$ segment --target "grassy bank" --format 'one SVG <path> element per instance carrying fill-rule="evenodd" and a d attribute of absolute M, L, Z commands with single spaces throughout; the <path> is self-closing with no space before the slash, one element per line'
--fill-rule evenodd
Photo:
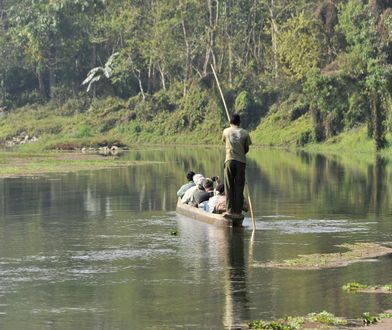
<path fill-rule="evenodd" d="M 51 103 L 26 107 L 15 110 L 0 117 L 0 145 L 15 145 L 23 152 L 40 152 L 46 150 L 77 150 L 86 147 L 115 146 L 132 148 L 136 143 L 157 144 L 219 144 L 222 130 L 227 124 L 225 113 L 217 102 L 207 91 L 197 89 L 174 105 L 176 97 L 166 98 L 159 96 L 144 101 L 132 99 L 126 101 L 112 98 L 87 102 L 82 100 L 71 100 L 61 105 Z M 267 114 L 254 129 L 249 129 L 254 145 L 293 148 L 301 148 L 310 152 L 345 154 L 373 155 L 375 151 L 373 140 L 367 136 L 366 127 L 362 126 L 341 133 L 321 143 L 312 143 L 312 120 L 308 112 L 294 119 L 283 108 Z M 392 148 L 388 147 L 380 154 L 392 157 Z"/>

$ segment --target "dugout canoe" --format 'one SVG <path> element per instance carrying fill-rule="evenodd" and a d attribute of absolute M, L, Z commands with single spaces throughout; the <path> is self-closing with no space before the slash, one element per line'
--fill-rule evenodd
<path fill-rule="evenodd" d="M 176 210 L 177 213 L 196 220 L 207 223 L 221 225 L 231 227 L 241 227 L 243 222 L 244 218 L 240 219 L 228 219 L 219 214 L 210 213 L 200 209 L 187 204 L 183 204 L 179 198 L 178 200 Z"/>

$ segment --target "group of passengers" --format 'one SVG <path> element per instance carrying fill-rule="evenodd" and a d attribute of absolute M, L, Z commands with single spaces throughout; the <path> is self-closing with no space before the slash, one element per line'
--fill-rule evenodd
<path fill-rule="evenodd" d="M 215 176 L 211 178 L 206 178 L 201 174 L 195 174 L 192 170 L 186 174 L 188 182 L 181 186 L 176 195 L 180 198 L 182 203 L 191 205 L 195 207 L 198 207 L 208 212 L 221 214 L 226 212 L 226 198 L 224 190 L 224 184 L 220 182 L 219 176 Z M 244 205 L 245 212 L 247 209 L 246 205 Z M 214 189 L 214 183 L 216 183 L 216 187 Z"/>

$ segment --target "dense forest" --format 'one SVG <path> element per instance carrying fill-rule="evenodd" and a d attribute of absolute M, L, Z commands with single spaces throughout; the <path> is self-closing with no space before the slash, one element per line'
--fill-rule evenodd
<path fill-rule="evenodd" d="M 262 122 L 274 114 L 290 123 L 306 118 L 310 124 L 296 131 L 296 144 L 302 146 L 310 142 L 320 142 L 359 126 L 365 126 L 377 149 L 387 146 L 387 133 L 392 130 L 391 106 L 392 76 L 392 0 L 104 0 L 0 0 L 0 50 L 2 58 L 0 65 L 0 107 L 3 121 L 14 113 L 28 112 L 41 106 L 62 117 L 79 116 L 78 122 L 71 124 L 74 137 L 90 137 L 96 134 L 117 137 L 123 134 L 138 136 L 146 132 L 158 136 L 169 136 L 196 131 L 218 133 L 227 121 L 223 106 L 212 71 L 212 65 L 217 72 L 229 109 L 241 113 L 244 127 L 256 132 Z M 3 128 L 2 139 L 7 139 L 24 129 L 32 134 L 62 133 L 66 126 L 60 121 L 45 131 L 26 125 L 15 130 Z M 83 113 L 98 113 L 96 120 L 88 119 L 79 125 Z"/>

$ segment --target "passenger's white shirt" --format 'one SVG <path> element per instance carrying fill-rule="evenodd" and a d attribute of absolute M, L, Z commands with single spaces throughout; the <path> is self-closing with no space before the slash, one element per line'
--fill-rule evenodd
<path fill-rule="evenodd" d="M 192 200 L 192 196 L 193 198 L 194 192 L 199 188 L 196 186 L 192 186 L 194 187 L 189 188 L 185 193 L 181 200 L 182 203 L 185 204 L 189 204 Z"/>

